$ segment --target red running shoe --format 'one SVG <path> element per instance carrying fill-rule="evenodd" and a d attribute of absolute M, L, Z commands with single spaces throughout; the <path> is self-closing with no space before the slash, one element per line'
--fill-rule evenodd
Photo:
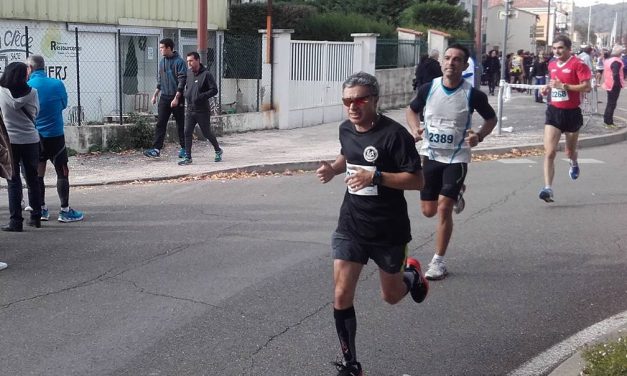
<path fill-rule="evenodd" d="M 429 288 L 429 284 L 427 280 L 424 276 L 422 272 L 420 262 L 416 259 L 408 256 L 406 263 L 406 267 L 405 271 L 407 271 L 415 273 L 414 281 L 410 289 L 410 293 L 412 297 L 415 302 L 420 303 L 425 299 L 428 293 Z"/>

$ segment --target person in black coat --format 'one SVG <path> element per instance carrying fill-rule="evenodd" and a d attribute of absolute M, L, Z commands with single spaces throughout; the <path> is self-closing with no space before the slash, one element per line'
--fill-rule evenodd
<path fill-rule="evenodd" d="M 218 142 L 210 127 L 210 116 L 209 99 L 218 93 L 218 89 L 215 80 L 209 71 L 200 63 L 200 55 L 194 51 L 188 53 L 186 61 L 189 68 L 186 81 L 185 90 L 185 97 L 187 101 L 187 106 L 185 116 L 185 157 L 177 164 L 182 166 L 192 164 L 192 158 L 191 152 L 193 140 L 193 134 L 196 124 L 198 124 L 203 135 L 213 146 L 215 153 L 214 162 L 221 162 L 223 151 L 220 147 Z"/>
<path fill-rule="evenodd" d="M 492 50 L 489 54 L 484 65 L 484 69 L 488 78 L 489 95 L 494 95 L 494 92 L 496 84 L 499 81 L 501 68 L 500 62 L 497 50 Z"/>
<path fill-rule="evenodd" d="M 416 68 L 416 70 L 413 88 L 415 90 L 423 84 L 432 81 L 434 78 L 443 76 L 441 65 L 438 61 L 439 55 L 439 51 L 435 49 L 431 51 L 430 56 L 422 56 L 420 62 Z"/>

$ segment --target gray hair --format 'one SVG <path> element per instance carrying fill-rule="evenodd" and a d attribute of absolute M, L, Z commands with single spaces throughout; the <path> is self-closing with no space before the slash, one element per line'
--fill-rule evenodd
<path fill-rule="evenodd" d="M 30 66 L 33 71 L 45 69 L 45 63 L 44 58 L 40 55 L 30 55 L 27 59 L 27 65 Z"/>
<path fill-rule="evenodd" d="M 364 86 L 370 88 L 370 96 L 378 97 L 379 93 L 379 85 L 375 76 L 362 71 L 362 72 L 355 73 L 348 77 L 344 82 L 342 88 L 351 88 L 357 86 Z"/>
<path fill-rule="evenodd" d="M 437 49 L 433 49 L 433 51 L 432 49 L 429 56 L 432 58 L 434 58 L 434 57 L 439 55 L 439 51 Z"/>
<path fill-rule="evenodd" d="M 622 46 L 620 45 L 615 45 L 612 49 L 610 56 L 619 57 L 620 57 L 623 50 L 624 50 Z"/>

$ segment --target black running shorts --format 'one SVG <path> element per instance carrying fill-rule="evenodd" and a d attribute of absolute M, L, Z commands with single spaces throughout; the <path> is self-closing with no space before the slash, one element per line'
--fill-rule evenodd
<path fill-rule="evenodd" d="M 440 195 L 457 200 L 460 190 L 464 183 L 467 172 L 467 163 L 455 163 L 449 164 L 431 160 L 427 158 L 423 158 L 423 171 L 425 184 L 423 189 L 420 192 L 421 201 L 437 201 Z"/>
<path fill-rule="evenodd" d="M 570 133 L 578 132 L 583 124 L 583 116 L 580 108 L 578 107 L 574 109 L 560 109 L 550 105 L 547 106 L 545 124 L 554 126 L 562 132 L 572 132 Z"/>
<path fill-rule="evenodd" d="M 64 135 L 53 137 L 40 137 L 40 162 L 45 162 L 49 160 L 56 166 L 60 166 L 67 165 L 68 161 L 68 157 L 65 142 Z"/>
<path fill-rule="evenodd" d="M 407 256 L 407 245 L 374 245 L 358 243 L 346 235 L 334 232 L 332 236 L 332 244 L 333 258 L 336 259 L 360 263 L 365 265 L 370 258 L 376 263 L 381 270 L 391 274 L 395 274 L 404 270 Z"/>

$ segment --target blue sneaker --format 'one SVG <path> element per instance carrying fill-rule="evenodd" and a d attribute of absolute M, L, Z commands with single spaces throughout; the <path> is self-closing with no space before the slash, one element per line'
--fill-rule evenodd
<path fill-rule="evenodd" d="M 548 188 L 544 188 L 540 191 L 539 196 L 539 197 L 542 201 L 543 200 L 548 203 L 554 202 L 552 189 Z"/>
<path fill-rule="evenodd" d="M 180 166 L 193 164 L 192 163 L 192 159 L 190 158 L 185 157 L 185 158 L 178 162 L 179 167 Z"/>
<path fill-rule="evenodd" d="M 41 211 L 41 221 L 49 221 L 50 216 L 49 211 L 47 208 L 42 208 Z"/>
<path fill-rule="evenodd" d="M 160 157 L 160 151 L 157 149 L 147 149 L 149 150 L 145 150 L 143 154 L 147 157 L 152 158 L 156 158 Z"/>
<path fill-rule="evenodd" d="M 186 154 L 185 150 L 184 148 L 180 148 L 178 154 L 178 158 L 183 159 L 181 158 L 185 158 Z"/>
<path fill-rule="evenodd" d="M 218 162 L 222 161 L 223 150 L 222 149 L 215 151 L 215 156 L 214 161 L 217 162 Z"/>
<path fill-rule="evenodd" d="M 67 223 L 70 222 L 74 222 L 83 220 L 83 213 L 79 211 L 69 208 L 70 209 L 66 212 L 64 211 L 60 211 L 59 214 L 58 221 Z"/>
<path fill-rule="evenodd" d="M 573 163 L 571 162 L 569 170 L 569 175 L 572 180 L 576 180 L 579 176 L 580 170 L 578 164 L 577 165 L 573 165 Z"/>

